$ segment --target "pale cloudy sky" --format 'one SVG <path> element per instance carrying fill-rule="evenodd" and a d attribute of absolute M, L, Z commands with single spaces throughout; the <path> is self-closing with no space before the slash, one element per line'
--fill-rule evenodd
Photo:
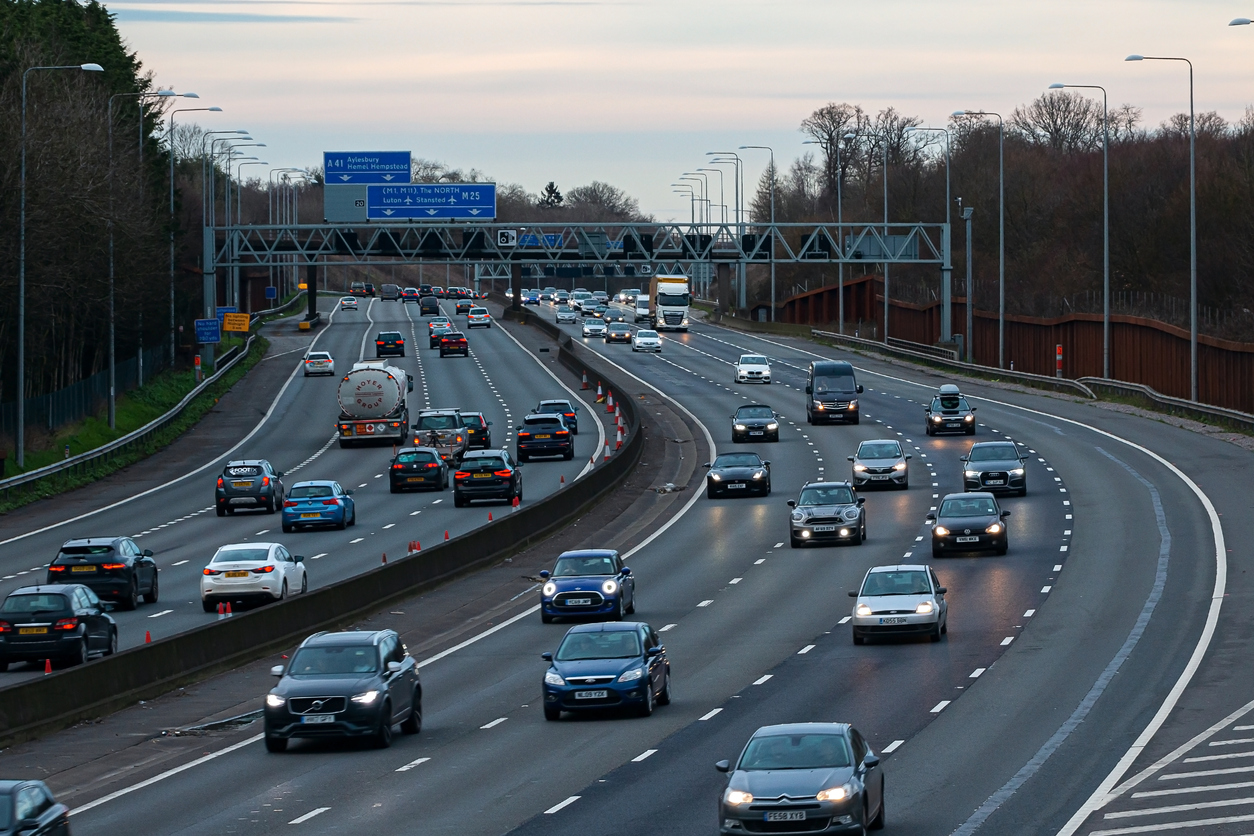
<path fill-rule="evenodd" d="M 803 153 L 797 124 L 829 100 L 856 102 L 873 112 L 889 105 L 939 126 L 959 107 L 1009 111 L 1058 81 L 1107 85 L 1112 106 L 1126 102 L 1141 106 L 1150 125 L 1188 107 L 1187 67 L 1171 62 L 1124 63 L 1126 54 L 1188 56 L 1196 66 L 1196 107 L 1236 119 L 1254 99 L 1254 27 L 1227 27 L 1230 18 L 1254 15 L 1254 0 L 775 0 L 358 0 L 118 0 L 107 3 L 127 40 L 161 86 L 200 93 L 200 105 L 221 105 L 223 114 L 194 114 L 208 128 L 244 127 L 267 146 L 263 158 L 276 166 L 319 166 L 323 150 L 402 150 L 540 190 L 550 179 L 567 188 L 601 178 L 624 188 L 660 219 L 687 219 L 688 201 L 671 193 L 670 183 L 683 172 L 704 164 L 704 153 L 749 144 L 773 145 L 782 164 Z M 750 151 L 746 182 L 752 186 L 765 163 L 765 153 Z"/>

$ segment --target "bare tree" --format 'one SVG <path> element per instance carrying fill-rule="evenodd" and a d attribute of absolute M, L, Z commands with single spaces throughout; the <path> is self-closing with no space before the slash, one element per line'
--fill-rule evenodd
<path fill-rule="evenodd" d="M 1102 142 L 1102 114 L 1100 104 L 1093 99 L 1071 90 L 1054 90 L 1041 95 L 1027 105 L 1016 107 L 1007 121 L 1008 130 L 1035 145 L 1041 145 L 1063 153 L 1090 151 L 1100 147 Z"/>

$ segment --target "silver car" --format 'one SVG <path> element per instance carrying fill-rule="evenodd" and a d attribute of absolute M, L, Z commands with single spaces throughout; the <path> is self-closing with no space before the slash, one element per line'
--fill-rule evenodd
<path fill-rule="evenodd" d="M 846 458 L 853 463 L 851 483 L 856 487 L 870 486 L 908 488 L 909 476 L 907 463 L 913 456 L 904 452 L 900 443 L 893 439 L 862 441 L 854 455 Z"/>
<path fill-rule="evenodd" d="M 569 305 L 563 304 L 557 307 L 556 312 L 556 322 L 559 324 L 574 324 L 578 322 L 578 317 L 575 311 Z"/>
<path fill-rule="evenodd" d="M 585 337 L 604 337 L 607 330 L 607 325 L 603 320 L 593 317 L 587 317 L 583 319 L 582 334 Z"/>
<path fill-rule="evenodd" d="M 867 573 L 859 590 L 848 592 L 855 600 L 851 622 L 853 643 L 861 645 L 869 635 L 926 635 L 935 643 L 947 632 L 947 615 L 946 590 L 930 567 L 923 565 L 898 565 L 872 567 Z"/>
<path fill-rule="evenodd" d="M 815 482 L 804 485 L 798 499 L 787 503 L 792 510 L 790 514 L 790 545 L 795 549 L 812 542 L 830 544 L 840 543 L 861 544 L 866 538 L 866 518 L 863 497 L 856 497 L 853 487 L 849 482 Z"/>
<path fill-rule="evenodd" d="M 633 338 L 632 345 L 632 351 L 647 351 L 662 352 L 661 336 L 654 330 L 637 330 Z"/>

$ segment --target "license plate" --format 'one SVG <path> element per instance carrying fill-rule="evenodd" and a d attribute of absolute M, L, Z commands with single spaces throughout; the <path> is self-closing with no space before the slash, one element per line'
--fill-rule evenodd
<path fill-rule="evenodd" d="M 426 481 L 426 477 L 407 477 L 407 482 L 422 482 Z"/>
<path fill-rule="evenodd" d="M 301 718 L 302 724 L 321 724 L 332 723 L 336 720 L 334 715 L 306 715 Z"/>
<path fill-rule="evenodd" d="M 574 695 L 575 699 L 604 699 L 608 697 L 608 690 L 587 690 L 585 691 L 577 691 Z"/>
<path fill-rule="evenodd" d="M 750 431 L 749 434 L 751 436 L 760 436 L 764 434 L 764 432 L 762 431 Z"/>
<path fill-rule="evenodd" d="M 987 480 L 985 484 L 992 486 L 997 485 L 1004 485 L 1006 481 L 1002 480 Z"/>
<path fill-rule="evenodd" d="M 251 481 L 232 481 L 232 486 L 236 488 L 240 488 L 244 489 L 249 488 L 253 485 Z"/>
<path fill-rule="evenodd" d="M 814 526 L 812 530 L 815 532 L 831 532 L 835 531 L 835 525 L 821 525 L 819 526 Z"/>
<path fill-rule="evenodd" d="M 728 489 L 743 489 L 747 486 L 743 484 L 733 484 L 727 485 Z"/>
<path fill-rule="evenodd" d="M 958 423 L 948 423 L 947 425 L 946 423 L 946 428 L 960 428 L 962 424 Z"/>
<path fill-rule="evenodd" d="M 19 635 L 42 635 L 48 633 L 48 628 L 44 627 L 23 627 L 19 629 Z"/>
<path fill-rule="evenodd" d="M 472 478 L 479 479 L 490 478 L 494 474 L 488 473 L 475 473 Z"/>
<path fill-rule="evenodd" d="M 72 573 L 93 573 L 97 570 L 95 566 L 72 566 L 71 569 Z"/>
<path fill-rule="evenodd" d="M 299 516 L 303 519 L 315 519 L 321 517 L 321 513 L 303 513 Z"/>
<path fill-rule="evenodd" d="M 768 822 L 804 821 L 806 816 L 805 811 L 777 811 L 773 812 L 766 812 L 763 819 Z"/>
<path fill-rule="evenodd" d="M 873 475 L 869 478 L 875 481 L 881 481 L 888 480 L 890 476 L 884 475 Z"/>
<path fill-rule="evenodd" d="M 248 577 L 250 573 L 246 571 L 225 571 L 225 577 L 230 578 L 244 578 Z"/>
<path fill-rule="evenodd" d="M 959 536 L 956 538 L 956 542 L 961 543 L 975 543 L 979 541 L 979 536 Z"/>
<path fill-rule="evenodd" d="M 904 617 L 884 617 L 879 620 L 879 624 L 887 625 L 906 624 L 908 620 Z"/>
<path fill-rule="evenodd" d="M 542 435 L 538 435 L 534 436 L 534 438 L 539 439 L 549 439 L 552 437 L 549 435 L 546 434 Z"/>
<path fill-rule="evenodd" d="M 591 598 L 568 598 L 565 602 L 567 606 L 587 606 L 591 605 Z"/>

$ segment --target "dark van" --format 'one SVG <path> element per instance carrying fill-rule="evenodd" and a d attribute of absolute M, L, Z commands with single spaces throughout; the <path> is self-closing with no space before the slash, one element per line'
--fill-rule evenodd
<path fill-rule="evenodd" d="M 438 316 L 440 313 L 440 306 L 439 299 L 433 295 L 421 296 L 419 303 L 420 309 L 420 316 Z"/>
<path fill-rule="evenodd" d="M 399 286 L 395 284 L 386 283 L 381 286 L 381 293 L 383 301 L 399 301 L 401 294 Z"/>
<path fill-rule="evenodd" d="M 857 384 L 854 369 L 850 363 L 843 361 L 812 361 L 809 368 L 808 379 L 805 391 L 808 396 L 806 409 L 808 423 L 813 424 L 830 423 L 834 421 L 855 424 L 859 424 L 859 407 L 857 395 L 863 392 L 863 387 Z"/>

